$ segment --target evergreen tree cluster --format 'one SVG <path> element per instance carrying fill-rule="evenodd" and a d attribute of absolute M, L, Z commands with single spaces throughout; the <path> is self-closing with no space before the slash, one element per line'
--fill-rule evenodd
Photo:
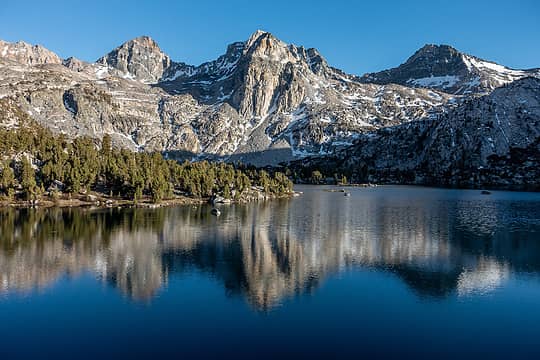
<path fill-rule="evenodd" d="M 28 200 L 36 199 L 46 191 L 53 192 L 79 193 L 93 191 L 138 201 L 145 197 L 150 197 L 155 203 L 179 194 L 202 198 L 218 194 L 229 199 L 239 199 L 242 194 L 253 186 L 259 186 L 268 194 L 281 195 L 292 191 L 292 183 L 284 174 L 276 172 L 271 175 L 265 171 L 238 165 L 204 161 L 179 163 L 173 160 L 166 160 L 160 153 L 134 152 L 124 149 L 113 148 L 110 136 L 106 135 L 100 145 L 89 137 L 79 137 L 70 142 L 62 135 L 54 135 L 51 131 L 36 124 L 15 129 L 0 129 L 0 153 L 4 160 L 0 162 L 0 195 L 12 199 L 17 196 L 21 196 Z"/>

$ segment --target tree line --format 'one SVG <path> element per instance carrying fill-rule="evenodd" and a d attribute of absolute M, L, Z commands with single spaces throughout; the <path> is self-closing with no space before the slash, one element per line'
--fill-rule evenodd
<path fill-rule="evenodd" d="M 270 172 L 239 164 L 228 164 L 221 162 L 180 162 L 165 159 L 159 152 L 133 152 L 126 149 L 113 148 L 110 135 L 105 135 L 100 143 L 89 137 L 78 137 L 71 141 L 63 135 L 56 135 L 46 128 L 34 123 L 14 129 L 0 129 L 0 195 L 11 200 L 16 199 L 35 200 L 45 193 L 53 196 L 58 193 L 84 193 L 91 191 L 131 199 L 136 202 L 147 196 L 155 203 L 179 194 L 200 198 L 210 197 L 217 194 L 229 199 L 239 199 L 245 191 L 257 186 L 267 194 L 281 195 L 292 191 L 292 182 L 282 172 Z"/>

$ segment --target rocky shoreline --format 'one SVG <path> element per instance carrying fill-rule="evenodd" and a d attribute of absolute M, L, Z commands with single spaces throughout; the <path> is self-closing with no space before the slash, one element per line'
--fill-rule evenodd
<path fill-rule="evenodd" d="M 291 198 L 299 196 L 301 192 L 293 191 L 289 193 L 279 195 L 273 194 L 267 194 L 257 187 L 253 187 L 252 190 L 247 192 L 236 199 L 226 199 L 219 195 L 201 198 L 182 195 L 176 195 L 172 198 L 164 200 L 158 203 L 154 203 L 150 197 L 146 197 L 136 202 L 125 198 L 111 196 L 95 192 L 87 194 L 62 194 L 56 197 L 45 195 L 38 199 L 30 201 L 24 200 L 4 200 L 0 199 L 0 209 L 5 208 L 66 208 L 81 207 L 104 208 L 130 207 L 143 208 L 155 208 L 188 205 L 217 204 L 229 205 L 227 204 L 243 204 L 253 202 Z"/>

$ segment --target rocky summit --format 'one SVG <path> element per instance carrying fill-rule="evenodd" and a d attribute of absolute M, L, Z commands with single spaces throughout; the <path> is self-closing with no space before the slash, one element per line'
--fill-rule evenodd
<path fill-rule="evenodd" d="M 60 64 L 62 61 L 58 55 L 40 45 L 31 45 L 25 42 L 21 41 L 14 43 L 10 43 L 0 40 L 0 59 L 10 60 L 28 65 L 49 64 Z"/>
<path fill-rule="evenodd" d="M 502 160 L 516 149 L 529 149 L 538 139 L 539 113 L 537 107 L 539 69 L 515 70 L 461 52 L 447 45 L 425 45 L 399 67 L 361 76 L 351 75 L 331 66 L 317 50 L 285 43 L 268 32 L 256 31 L 245 41 L 229 44 L 221 57 L 197 66 L 171 60 L 152 38 L 144 36 L 128 41 L 94 62 L 86 62 L 73 57 L 63 60 L 42 46 L 0 41 L 0 123 L 4 126 L 15 126 L 29 117 L 67 137 L 85 135 L 98 139 L 109 133 L 116 145 L 139 151 L 160 151 L 177 158 L 239 160 L 257 165 L 270 165 L 302 159 L 329 159 L 338 155 L 353 162 L 369 155 L 374 164 L 361 160 L 363 166 L 379 166 L 381 161 L 400 169 L 431 161 L 442 161 L 451 173 L 455 164 L 470 161 L 471 166 L 489 166 L 490 155 Z M 405 147 L 417 152 L 397 153 L 390 158 L 381 155 Z"/>
<path fill-rule="evenodd" d="M 426 45 L 420 49 L 403 64 L 398 67 L 376 73 L 372 73 L 362 76 L 361 80 L 368 83 L 387 84 L 393 83 L 416 87 L 432 88 L 452 94 L 486 94 L 496 88 L 522 78 L 530 76 L 540 76 L 540 69 L 516 70 L 460 52 L 448 45 Z"/>
<path fill-rule="evenodd" d="M 144 83 L 154 83 L 161 79 L 164 73 L 171 65 L 171 61 L 169 57 L 163 53 L 156 42 L 152 39 L 146 36 L 142 36 L 125 43 L 115 49 L 105 56 L 97 60 L 97 63 L 106 66 L 113 68 L 119 71 L 121 76 L 127 78 L 140 81 Z"/>

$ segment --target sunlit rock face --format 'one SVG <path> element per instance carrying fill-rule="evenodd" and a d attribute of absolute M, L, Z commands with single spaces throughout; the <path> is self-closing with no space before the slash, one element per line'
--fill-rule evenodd
<path fill-rule="evenodd" d="M 124 77 L 140 81 L 146 83 L 154 83 L 161 79 L 164 73 L 171 65 L 171 61 L 169 57 L 163 53 L 156 42 L 152 39 L 146 36 L 141 36 L 125 43 L 115 49 L 105 56 L 97 60 L 98 64 L 109 66 L 121 72 Z"/>
<path fill-rule="evenodd" d="M 53 52 L 40 45 L 32 45 L 22 41 L 19 41 L 15 43 L 11 43 L 0 40 L 0 58 L 13 61 L 21 64 L 28 65 L 53 64 L 61 64 L 62 60 Z"/>
<path fill-rule="evenodd" d="M 462 53 L 448 45 L 426 45 L 399 67 L 358 77 L 332 67 L 317 50 L 285 43 L 270 33 L 258 30 L 245 41 L 230 44 L 222 56 L 197 66 L 171 60 L 149 36 L 142 36 L 126 42 L 91 64 L 73 57 L 63 60 L 40 45 L 0 42 L 0 98 L 10 101 L 0 103 L 0 116 L 9 113 L 14 106 L 20 116 L 12 116 L 10 121 L 0 120 L 13 127 L 27 117 L 69 137 L 85 135 L 100 139 L 105 134 L 110 134 L 115 144 L 132 150 L 163 151 L 172 156 L 215 158 L 265 165 L 310 157 L 322 157 L 338 154 L 342 157 L 355 156 L 341 152 L 365 141 L 383 148 L 388 144 L 378 135 L 385 130 L 397 135 L 394 148 L 409 148 L 412 159 L 399 157 L 398 169 L 408 168 L 410 160 L 420 162 L 426 149 L 420 128 L 436 125 L 450 115 L 458 128 L 470 122 L 459 115 L 466 110 L 470 100 L 525 79 L 534 87 L 539 86 L 524 78 L 540 77 L 540 69 L 515 70 Z M 535 124 L 539 116 L 528 103 L 520 102 L 522 114 Z M 444 143 L 441 152 L 460 155 L 451 144 L 467 147 L 467 139 L 458 139 L 453 144 Z M 482 123 L 493 123 L 491 113 L 482 108 L 472 114 Z M 493 100 L 507 105 L 524 100 L 517 96 Z M 524 127 L 520 132 L 533 142 L 537 134 Z M 505 111 L 496 113 L 502 124 L 506 121 Z M 491 135 L 496 149 L 501 149 L 501 144 Z M 375 161 L 386 161 L 386 156 L 376 156 Z M 369 145 L 364 153 L 371 154 Z M 484 136 L 475 130 L 473 135 Z"/>
<path fill-rule="evenodd" d="M 150 302 L 166 286 L 170 277 L 197 269 L 222 283 L 229 293 L 244 297 L 256 309 L 267 310 L 279 305 L 288 298 L 316 292 L 320 283 L 342 272 L 357 269 L 376 269 L 394 274 L 414 290 L 420 297 L 473 296 L 496 290 L 515 272 L 540 273 L 539 244 L 518 232 L 522 221 L 532 214 L 527 204 L 518 205 L 507 202 L 484 203 L 477 200 L 450 201 L 444 207 L 437 202 L 412 204 L 406 197 L 394 199 L 383 206 L 377 196 L 367 197 L 359 203 L 346 202 L 340 206 L 329 205 L 327 197 L 314 195 L 299 202 L 294 200 L 245 206 L 234 206 L 224 209 L 218 224 L 210 225 L 213 221 L 207 207 L 150 210 L 132 209 L 107 211 L 63 210 L 48 211 L 12 210 L 0 212 L 0 274 L 1 292 L 5 295 L 49 286 L 57 279 L 68 274 L 75 277 L 84 272 L 90 272 L 136 301 Z M 486 240 L 492 245 L 486 249 Z"/>
<path fill-rule="evenodd" d="M 71 57 L 63 61 L 45 48 L 3 43 L 4 55 L 0 56 L 0 97 L 8 99 L 24 114 L 57 132 L 73 137 L 83 135 L 99 138 L 109 133 L 117 145 L 135 150 L 164 151 L 172 153 L 182 151 L 201 157 L 217 157 L 260 164 L 270 164 L 311 155 L 325 155 L 351 144 L 359 134 L 424 118 L 434 118 L 448 106 L 453 96 L 443 92 L 397 85 L 364 84 L 355 77 L 330 66 L 318 51 L 284 43 L 268 32 L 256 31 L 247 41 L 230 44 L 223 55 L 212 61 L 196 66 L 172 61 L 151 38 L 144 36 L 128 41 L 92 64 Z M 0 112 L 7 111 L 2 105 Z"/>

